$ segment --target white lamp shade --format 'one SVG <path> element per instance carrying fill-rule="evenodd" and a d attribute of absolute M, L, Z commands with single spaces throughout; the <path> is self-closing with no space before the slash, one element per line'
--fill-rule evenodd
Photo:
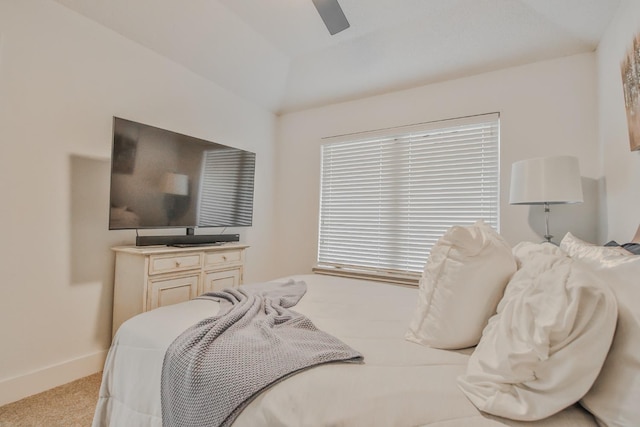
<path fill-rule="evenodd" d="M 556 157 L 536 158 L 515 162 L 512 166 L 510 194 L 510 204 L 555 204 L 578 203 L 583 202 L 583 197 L 578 158 L 570 156 L 554 156 Z"/>
<path fill-rule="evenodd" d="M 162 192 L 166 194 L 180 195 L 184 196 L 188 195 L 188 175 L 183 174 L 171 173 L 164 173 L 162 177 L 160 187 Z"/>

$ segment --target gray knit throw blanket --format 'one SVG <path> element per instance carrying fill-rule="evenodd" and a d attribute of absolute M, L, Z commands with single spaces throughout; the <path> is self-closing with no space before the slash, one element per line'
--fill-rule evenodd
<path fill-rule="evenodd" d="M 290 309 L 300 300 L 306 291 L 306 282 L 292 280 L 286 283 L 272 283 L 248 286 L 205 294 L 200 298 L 210 298 L 221 302 L 220 312 L 215 316 L 205 319 L 183 332 L 169 347 L 165 355 L 162 371 L 161 395 L 163 426 L 229 426 L 259 392 L 291 375 L 311 367 L 331 362 L 363 362 L 363 356 L 336 338 L 316 328 L 308 318 Z"/>

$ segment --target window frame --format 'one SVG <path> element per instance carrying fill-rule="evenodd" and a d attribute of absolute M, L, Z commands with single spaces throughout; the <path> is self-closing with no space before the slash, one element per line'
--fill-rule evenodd
<path fill-rule="evenodd" d="M 478 115 L 430 122 L 334 137 L 324 138 L 321 150 L 320 199 L 319 208 L 318 241 L 316 265 L 312 270 L 317 273 L 369 279 L 406 285 L 416 285 L 419 281 L 423 267 L 433 245 L 450 225 L 469 225 L 482 218 L 499 232 L 500 220 L 500 113 L 490 113 Z M 341 179 L 337 174 L 349 175 L 342 172 L 327 172 L 327 149 L 335 147 L 344 147 L 349 152 L 348 144 L 354 144 L 353 151 L 356 155 L 359 146 L 365 152 L 374 143 L 412 144 L 424 151 L 423 157 L 415 156 L 417 163 L 428 162 L 430 150 L 434 152 L 440 149 L 435 145 L 438 135 L 442 136 L 441 146 L 448 154 L 459 150 L 459 155 L 474 153 L 477 147 L 466 146 L 461 137 L 466 132 L 473 136 L 473 143 L 488 147 L 487 154 L 478 155 L 479 162 L 483 164 L 481 175 L 491 177 L 491 183 L 485 186 L 491 197 L 484 195 L 479 198 L 491 200 L 489 217 L 478 216 L 464 221 L 446 221 L 436 235 L 430 235 L 425 248 L 421 254 L 422 267 L 418 268 L 417 259 L 406 262 L 412 265 L 399 268 L 382 267 L 373 265 L 359 265 L 348 262 L 339 262 L 326 255 L 328 235 L 336 231 L 327 232 L 325 224 L 328 207 L 326 203 L 328 179 L 326 174 L 336 173 L 332 186 Z M 459 157 L 455 160 L 431 162 L 438 165 L 448 165 L 459 169 L 463 168 L 454 162 L 465 157 Z M 399 151 L 407 151 L 407 146 L 394 145 L 387 153 L 391 153 L 399 147 Z M 422 187 L 427 187 L 431 180 L 422 175 Z M 389 158 L 380 161 L 384 168 Z M 366 166 L 356 165 L 356 169 L 360 168 L 364 170 Z M 409 233 L 413 234 L 414 228 L 409 228 Z M 419 187 L 412 184 L 410 179 L 410 186 Z M 384 183 L 381 188 L 390 184 Z M 450 172 L 444 171 L 443 176 Z M 393 171 L 390 176 L 395 176 Z M 346 182 L 350 179 L 347 175 Z"/>

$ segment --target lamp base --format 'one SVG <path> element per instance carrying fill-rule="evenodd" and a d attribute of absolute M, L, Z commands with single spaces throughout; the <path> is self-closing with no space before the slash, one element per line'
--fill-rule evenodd
<path fill-rule="evenodd" d="M 549 220 L 550 206 L 548 202 L 544 202 L 545 222 L 545 232 L 544 239 L 545 237 L 545 242 L 554 244 L 555 245 L 551 240 L 554 236 L 549 234 Z"/>

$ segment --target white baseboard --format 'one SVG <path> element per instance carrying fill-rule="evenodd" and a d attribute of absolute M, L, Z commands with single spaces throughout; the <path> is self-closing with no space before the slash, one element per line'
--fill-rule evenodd
<path fill-rule="evenodd" d="M 22 375 L 0 380 L 0 406 L 16 401 L 31 395 L 36 394 L 98 372 L 102 371 L 108 350 L 104 350 L 99 352 L 65 362 Z"/>

